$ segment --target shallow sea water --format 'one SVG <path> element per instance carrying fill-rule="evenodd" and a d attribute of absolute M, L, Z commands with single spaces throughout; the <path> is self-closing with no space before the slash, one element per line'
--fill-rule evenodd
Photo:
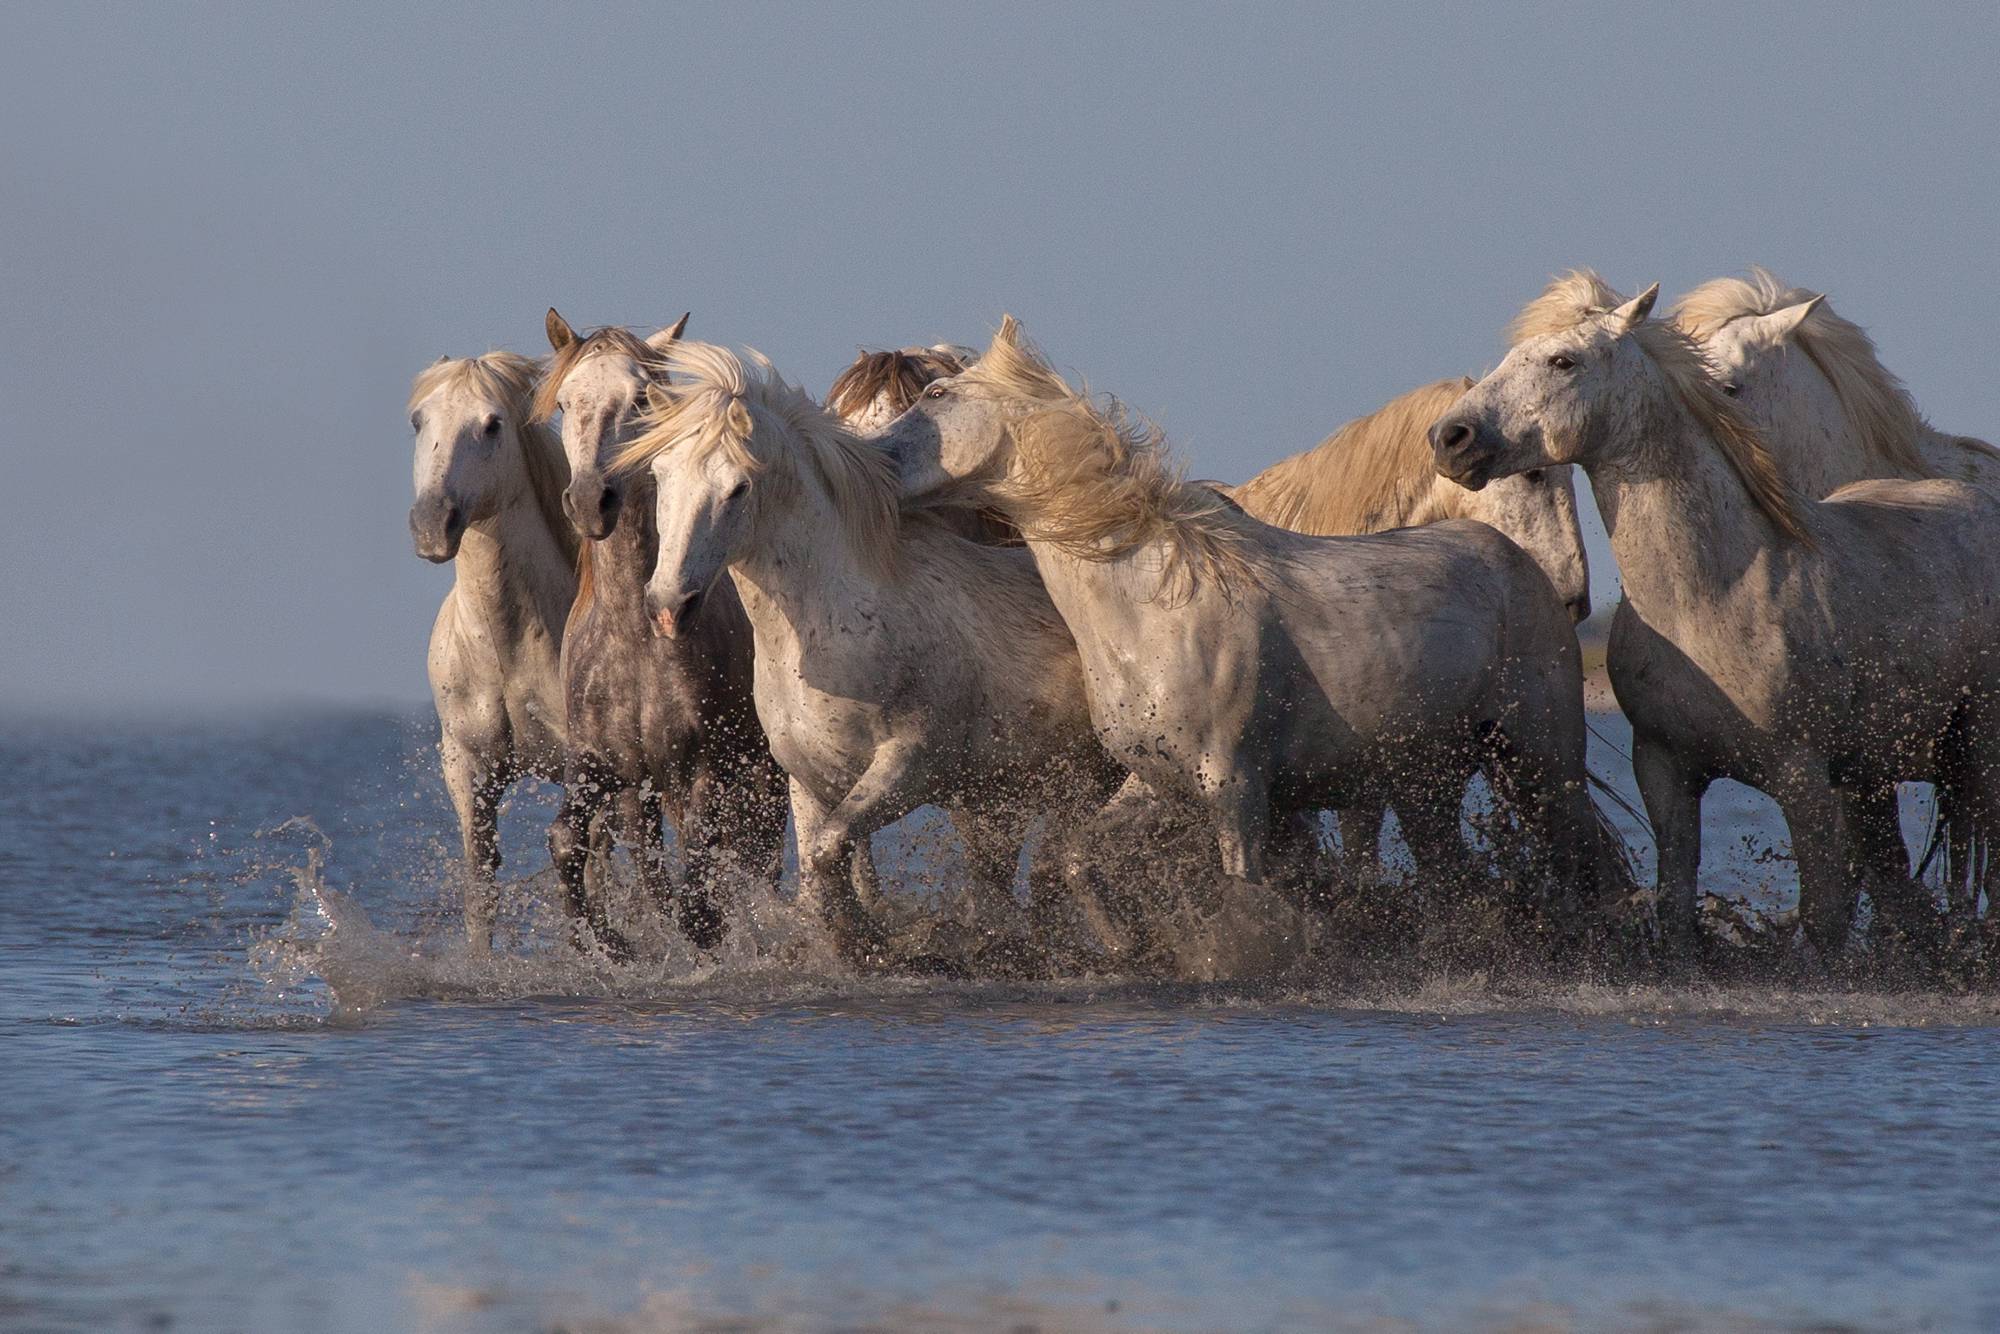
<path fill-rule="evenodd" d="M 782 1329 L 1987 1329 L 2000 1327 L 1999 1003 L 1992 998 L 1735 989 L 1574 987 L 1525 996 L 1462 977 L 1366 997 L 1308 983 L 1204 986 L 1083 981 L 1034 986 L 852 978 L 788 937 L 781 913 L 743 929 L 722 963 L 603 970 L 546 949 L 547 924 L 525 909 L 509 952 L 482 964 L 457 950 L 443 891 L 454 836 L 421 716 L 325 714 L 259 722 L 7 723 L 0 734 L 0 1225 L 0 1328 L 375 1331 Z M 1783 894 L 1761 806 L 1740 792 L 1715 802 L 1709 887 Z M 509 811 L 508 851 L 517 902 L 542 896 L 547 793 L 526 792 Z"/>

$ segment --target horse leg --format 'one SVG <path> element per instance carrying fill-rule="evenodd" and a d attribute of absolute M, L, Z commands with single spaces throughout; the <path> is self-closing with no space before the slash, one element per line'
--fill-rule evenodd
<path fill-rule="evenodd" d="M 1080 851 L 1079 844 L 1083 820 L 1079 816 L 1079 802 L 1067 801 L 1054 804 L 1047 813 L 1041 835 L 1030 855 L 1028 872 L 1030 920 L 1037 934 L 1045 940 L 1056 939 L 1070 911 L 1083 909 L 1075 892 Z"/>
<path fill-rule="evenodd" d="M 852 879 L 857 901 L 870 914 L 879 913 L 883 904 L 883 894 L 879 873 L 872 855 L 872 843 L 866 839 L 856 842 L 851 854 Z"/>
<path fill-rule="evenodd" d="M 1161 819 L 1163 797 L 1137 775 L 1107 775 L 1099 793 L 1117 784 L 1108 799 L 1098 797 L 1095 810 L 1087 810 L 1088 801 L 1071 809 L 1069 832 L 1058 840 L 1053 826 L 1044 838 L 1044 870 L 1060 854 L 1060 874 L 1067 887 L 1067 895 L 1084 914 L 1087 928 L 1107 955 L 1134 959 L 1147 953 L 1152 943 L 1148 909 L 1152 906 L 1143 886 L 1122 876 L 1108 880 L 1094 852 L 1108 846 L 1123 854 L 1129 849 L 1134 828 Z M 1170 830 L 1146 850 L 1158 854 L 1163 842 L 1170 858 L 1180 859 L 1192 848 L 1205 864 L 1214 839 L 1205 828 L 1205 814 L 1175 807 Z M 1033 892 L 1030 903 L 1038 907 L 1044 901 L 1041 891 Z M 1031 887 L 1037 873 L 1031 864 Z"/>
<path fill-rule="evenodd" d="M 607 855 L 611 846 L 605 822 L 597 818 L 598 809 L 584 794 L 586 783 L 573 774 L 565 786 L 565 793 L 556 818 L 547 833 L 551 860 L 564 896 L 565 911 L 573 923 L 583 921 L 589 914 L 589 906 L 594 897 L 587 873 L 601 842 Z M 603 879 L 601 872 L 597 889 L 602 893 Z"/>
<path fill-rule="evenodd" d="M 1268 791 L 1263 783 L 1252 781 L 1247 776 L 1219 785 L 1205 797 L 1214 822 L 1217 845 L 1224 876 L 1252 884 L 1264 884 L 1271 841 L 1272 815 Z"/>
<path fill-rule="evenodd" d="M 698 949 L 708 950 L 720 943 L 725 926 L 716 874 L 722 843 L 721 832 L 727 818 L 723 805 L 724 787 L 707 768 L 698 771 L 689 787 L 677 827 L 684 871 L 677 916 L 682 931 Z"/>
<path fill-rule="evenodd" d="M 1459 809 L 1439 802 L 1434 795 L 1428 798 L 1408 798 L 1395 802 L 1393 807 L 1421 879 L 1429 889 L 1427 896 L 1438 905 L 1454 903 L 1462 898 L 1468 871 L 1468 851 L 1460 826 Z"/>
<path fill-rule="evenodd" d="M 1657 846 L 1656 905 L 1663 943 L 1673 952 L 1692 951 L 1697 941 L 1696 904 L 1697 876 L 1701 853 L 1700 805 L 1710 780 L 1678 758 L 1668 747 L 1641 734 L 1634 734 L 1633 769 Z"/>
<path fill-rule="evenodd" d="M 446 735 L 443 744 L 443 777 L 461 829 L 463 865 L 462 912 L 468 947 L 474 953 L 488 953 L 497 909 L 497 872 L 501 861 L 497 839 L 498 800 L 505 781 L 467 747 Z"/>
<path fill-rule="evenodd" d="M 1314 809 L 1295 809 L 1272 815 L 1270 850 L 1272 875 L 1286 897 L 1301 909 L 1325 908 L 1331 901 L 1331 888 L 1327 881 L 1333 869 L 1323 851 L 1320 839 L 1319 811 Z"/>
<path fill-rule="evenodd" d="M 1011 811 L 973 810 L 960 807 L 948 811 L 965 844 L 973 924 L 988 935 L 1012 936 L 1020 933 L 1022 912 L 1013 890 L 1014 875 L 1030 821 Z"/>
<path fill-rule="evenodd" d="M 1861 790 L 1841 789 L 1842 822 L 1848 833 L 1849 876 L 1865 885 L 1874 907 L 1877 926 L 1885 935 L 1892 931 L 1929 959 L 1938 956 L 1942 946 L 1941 922 L 1929 889 L 1911 877 L 1908 849 L 1902 837 L 1896 787 L 1891 782 Z"/>
<path fill-rule="evenodd" d="M 1987 692 L 1969 698 L 1953 731 L 1949 772 L 1954 871 L 1954 924 L 1969 928 L 1977 921 L 1981 894 L 1985 896 L 1987 918 L 1992 919 L 2000 907 L 2000 856 L 1994 853 L 1994 839 L 2000 831 L 2000 699 Z"/>
<path fill-rule="evenodd" d="M 1385 802 L 1375 800 L 1342 808 L 1337 813 L 1342 867 L 1352 883 L 1358 886 L 1372 883 L 1381 872 L 1380 846 L 1388 808 Z"/>
<path fill-rule="evenodd" d="M 787 776 L 766 752 L 744 760 L 729 783 L 728 820 L 722 831 L 722 845 L 732 850 L 747 873 L 760 878 L 768 887 L 775 888 L 781 876 L 788 807 Z M 872 859 L 866 863 L 872 876 Z"/>
<path fill-rule="evenodd" d="M 634 789 L 620 787 L 610 773 L 592 765 L 567 787 L 563 813 L 557 824 L 561 831 L 560 851 L 552 831 L 551 851 L 559 856 L 558 871 L 564 888 L 566 909 L 571 923 L 571 947 L 585 953 L 593 942 L 615 963 L 628 963 L 636 956 L 630 941 L 613 925 L 609 914 L 607 893 L 613 881 L 611 856 L 617 839 L 610 827 L 615 827 L 634 850 L 634 858 L 643 885 L 646 872 L 639 795 Z M 594 891 L 586 870 L 593 852 L 601 857 Z"/>
<path fill-rule="evenodd" d="M 878 748 L 867 769 L 837 806 L 825 813 L 809 845 L 801 848 L 802 878 L 809 877 L 823 917 L 843 955 L 866 957 L 880 942 L 879 927 L 860 905 L 854 887 L 854 850 L 857 843 L 920 804 L 928 784 L 916 742 L 893 739 Z"/>
<path fill-rule="evenodd" d="M 1858 889 L 1850 870 L 1850 841 L 1842 806 L 1827 778 L 1823 761 L 1807 755 L 1786 762 L 1771 793 L 1784 815 L 1798 872 L 1800 917 L 1805 933 L 1824 965 L 1830 968 L 1846 943 Z"/>
<path fill-rule="evenodd" d="M 1556 931 L 1569 932 L 1580 926 L 1583 905 L 1595 905 L 1599 899 L 1598 827 L 1590 800 L 1581 726 L 1574 728 L 1523 728 L 1494 734 L 1486 771 L 1496 796 L 1511 809 L 1527 843 L 1526 864 L 1545 885 L 1533 901 L 1553 918 L 1549 924 Z"/>
<path fill-rule="evenodd" d="M 827 809 L 795 779 L 790 779 L 788 789 L 799 864 L 799 904 L 817 914 L 825 911 L 819 896 L 819 885 L 810 875 L 810 853 L 827 816 Z M 872 845 L 866 840 L 861 840 L 852 851 L 852 882 L 857 901 L 872 914 L 882 900 L 879 877 L 872 855 Z"/>

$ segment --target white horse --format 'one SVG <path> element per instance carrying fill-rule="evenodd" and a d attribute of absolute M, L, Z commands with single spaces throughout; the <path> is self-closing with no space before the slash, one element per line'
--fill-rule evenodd
<path fill-rule="evenodd" d="M 654 636 L 643 590 L 655 551 L 649 483 L 641 483 L 633 512 L 621 517 L 627 486 L 606 474 L 606 461 L 633 438 L 648 389 L 665 375 L 664 353 L 679 336 L 687 317 L 645 340 L 616 326 L 580 336 L 552 309 L 545 319 L 554 359 L 535 402 L 538 420 L 559 414 L 571 475 L 563 505 L 585 539 L 583 575 L 567 627 L 560 667 L 569 745 L 565 802 L 551 834 L 551 848 L 573 919 L 616 958 L 631 952 L 584 883 L 594 824 L 609 809 L 633 853 L 643 887 L 659 907 L 676 907 L 683 932 L 700 948 L 715 945 L 724 929 L 717 876 L 722 857 L 774 883 L 781 871 L 785 819 L 784 782 L 757 722 L 751 696 L 751 641 L 748 623 L 733 599 L 721 599 L 677 642 Z M 677 897 L 666 872 L 663 819 L 677 834 L 684 872 Z"/>
<path fill-rule="evenodd" d="M 1821 499 L 1850 482 L 1875 478 L 1952 477 L 2000 494 L 2000 453 L 1981 440 L 1936 431 L 1923 417 L 1902 382 L 1882 364 L 1866 331 L 1834 312 L 1823 296 L 1787 285 L 1766 270 L 1753 267 L 1748 278 L 1720 277 L 1690 291 L 1671 311 L 1672 321 L 1696 340 L 1730 394 L 1757 425 L 1785 480 L 1803 495 Z"/>
<path fill-rule="evenodd" d="M 1030 822 L 1046 813 L 1043 853 L 1062 848 L 1074 821 L 1099 807 L 1123 775 L 1095 744 L 1075 647 L 1024 551 L 974 543 L 928 513 L 903 511 L 893 461 L 764 366 L 752 370 L 723 348 L 682 343 L 668 355 L 676 383 L 655 387 L 651 430 L 620 458 L 620 468 L 649 468 L 658 500 L 659 557 L 647 591 L 662 634 L 682 635 L 718 581 L 740 596 L 756 635 L 756 707 L 780 763 L 790 772 L 804 883 L 847 953 L 867 953 L 876 931 L 851 894 L 852 857 L 870 834 L 926 803 L 948 810 L 968 849 L 975 915 L 988 929 L 1012 929 L 1012 878 Z M 1059 873 L 1045 854 L 1030 871 L 1037 909 L 1051 907 Z"/>
<path fill-rule="evenodd" d="M 1577 623 L 1590 613 L 1588 564 L 1579 521 L 1572 468 L 1562 467 L 1511 477 L 1475 493 L 1439 476 L 1432 466 L 1426 429 L 1473 381 L 1459 376 L 1410 390 L 1372 413 L 1345 424 L 1317 446 L 1277 462 L 1238 486 L 1220 488 L 1253 516 L 1275 526 L 1317 536 L 1366 534 L 1460 518 L 1482 521 L 1506 535 L 1538 562 Z M 1356 807 L 1338 813 L 1342 849 L 1353 876 L 1364 881 L 1377 870 L 1384 810 Z"/>
<path fill-rule="evenodd" d="M 418 555 L 434 562 L 454 561 L 454 582 L 439 610 L 430 639 L 428 670 L 441 730 L 443 776 L 460 825 L 465 866 L 464 925 L 474 950 L 490 949 L 496 897 L 498 801 L 512 780 L 528 772 L 557 781 L 563 777 L 564 717 L 558 667 L 564 624 L 576 590 L 576 545 L 559 507 L 568 472 L 554 436 L 530 419 L 538 368 L 529 359 L 501 351 L 476 358 L 439 360 L 416 377 L 409 403 L 415 439 L 414 490 L 410 524 Z"/>
<path fill-rule="evenodd" d="M 1752 267 L 1748 278 L 1722 277 L 1700 285 L 1677 303 L 1670 318 L 1699 343 L 1730 395 L 1755 423 L 1787 483 L 1808 497 L 1825 498 L 1850 482 L 1875 478 L 1953 478 L 2000 495 L 2000 453 L 1982 440 L 1939 432 L 1923 417 L 1901 380 L 1882 364 L 1866 331 L 1836 313 L 1822 295 L 1788 285 L 1765 269 Z M 1963 812 L 1941 802 L 1946 821 L 1945 855 L 1938 862 L 1956 921 L 1965 922 L 1975 915 L 1979 893 L 2000 890 L 2000 861 L 1976 846 Z M 1873 799 L 1892 805 L 1895 795 L 1884 792 Z M 1875 819 L 1900 822 L 1887 809 Z"/>
<path fill-rule="evenodd" d="M 1756 430 L 1683 332 L 1647 318 L 1658 288 L 1624 303 L 1592 274 L 1561 278 L 1524 312 L 1508 357 L 1431 429 L 1438 470 L 1469 487 L 1518 471 L 1576 462 L 1588 473 L 1618 559 L 1625 591 L 1609 640 L 1610 679 L 1634 730 L 1634 769 L 1658 843 L 1662 924 L 1682 941 L 1693 936 L 1702 795 L 1714 777 L 1729 777 L 1769 793 L 1783 809 L 1799 866 L 1803 925 L 1824 960 L 1843 946 L 1860 880 L 1893 916 L 1915 909 L 1891 794 L 1897 781 L 1937 782 L 1990 826 L 2000 809 L 2000 604 L 1990 588 L 2000 503 L 1965 483 L 1876 481 L 1851 485 L 1826 502 L 1804 501 L 1786 486 Z"/>
<path fill-rule="evenodd" d="M 1580 657 L 1567 612 L 1536 563 L 1487 525 L 1455 521 L 1371 536 L 1319 539 L 1267 526 L 1169 467 L 1157 438 L 1083 398 L 1021 341 L 1010 317 L 972 371 L 935 383 L 878 440 L 894 452 L 913 496 L 966 479 L 992 479 L 996 500 L 1020 526 L 1050 594 L 1078 642 L 1094 724 L 1108 751 L 1159 792 L 1196 802 L 1212 820 L 1224 874 L 1257 883 L 1302 813 L 1385 800 L 1403 815 L 1424 872 L 1448 881 L 1460 870 L 1459 801 L 1471 773 L 1485 765 L 1569 895 L 1596 841 L 1586 788 Z"/>

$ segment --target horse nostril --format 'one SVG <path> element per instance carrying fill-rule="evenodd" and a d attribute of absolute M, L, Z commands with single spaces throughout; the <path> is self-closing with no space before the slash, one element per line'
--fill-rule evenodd
<path fill-rule="evenodd" d="M 601 491 L 598 499 L 597 510 L 600 516 L 609 515 L 615 506 L 615 499 L 613 494 L 608 488 Z"/>
<path fill-rule="evenodd" d="M 444 517 L 446 532 L 457 531 L 462 525 L 462 513 L 457 505 L 453 504 L 447 506 Z"/>
<path fill-rule="evenodd" d="M 1434 448 L 1441 451 L 1462 450 L 1470 445 L 1474 432 L 1470 424 L 1462 420 L 1447 420 L 1436 423 L 1432 428 L 1431 435 Z"/>

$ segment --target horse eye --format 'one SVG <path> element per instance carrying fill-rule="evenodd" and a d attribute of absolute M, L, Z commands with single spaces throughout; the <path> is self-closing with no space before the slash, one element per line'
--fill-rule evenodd
<path fill-rule="evenodd" d="M 1555 354 L 1550 357 L 1547 364 L 1553 368 L 1565 371 L 1575 369 L 1576 363 L 1574 359 L 1564 354 Z"/>
<path fill-rule="evenodd" d="M 1739 394 L 1741 386 L 1737 382 L 1732 381 L 1724 383 L 1721 388 L 1724 395 L 1734 398 Z"/>
<path fill-rule="evenodd" d="M 482 428 L 481 434 L 487 438 L 495 437 L 499 433 L 501 422 L 497 415 L 491 415 L 486 420 Z"/>
<path fill-rule="evenodd" d="M 933 399 L 941 399 L 946 396 L 947 391 L 945 386 L 941 384 L 935 384 L 926 391 L 926 397 Z"/>
<path fill-rule="evenodd" d="M 410 418 L 410 424 L 413 431 L 421 431 L 421 419 L 419 414 L 413 413 Z"/>
<path fill-rule="evenodd" d="M 740 481 L 732 487 L 726 496 L 726 500 L 733 501 L 739 499 L 747 493 L 750 487 L 750 482 L 746 479 Z"/>

